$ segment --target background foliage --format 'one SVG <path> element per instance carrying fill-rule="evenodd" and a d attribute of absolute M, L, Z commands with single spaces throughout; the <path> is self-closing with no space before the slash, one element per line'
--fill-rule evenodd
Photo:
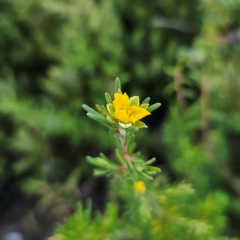
<path fill-rule="evenodd" d="M 104 211 L 106 202 L 116 200 L 108 206 L 105 215 L 101 215 L 91 222 L 87 229 L 97 229 L 99 218 L 110 219 L 105 228 L 96 231 L 109 234 L 112 220 L 114 227 L 112 233 L 115 239 L 140 239 L 139 236 L 155 239 L 178 239 L 180 232 L 183 239 L 224 239 L 224 236 L 239 237 L 240 203 L 239 165 L 240 147 L 240 83 L 239 76 L 240 32 L 239 28 L 240 0 L 204 0 L 158 1 L 96 0 L 61 1 L 47 0 L 38 1 L 30 0 L 0 0 L 0 195 L 0 232 L 1 236 L 10 231 L 21 231 L 27 239 L 42 239 L 51 235 L 56 226 L 56 222 L 62 222 L 76 210 L 76 200 L 84 201 L 91 198 L 93 210 Z M 135 232 L 123 225 L 128 216 L 116 217 L 117 212 L 124 205 L 117 196 L 117 192 L 106 178 L 92 178 L 92 169 L 85 160 L 86 155 L 97 156 L 100 150 L 110 156 L 114 149 L 107 131 L 101 126 L 87 119 L 81 105 L 85 103 L 93 107 L 95 103 L 104 104 L 104 92 L 114 92 L 114 78 L 119 76 L 125 90 L 131 95 L 139 95 L 142 100 L 149 95 L 153 102 L 162 102 L 162 107 L 145 120 L 150 129 L 139 132 L 137 136 L 138 148 L 145 154 L 146 158 L 157 157 L 157 164 L 163 171 L 154 182 L 152 192 L 157 192 L 154 196 L 161 196 L 161 205 L 166 215 L 156 216 L 143 232 L 139 233 L 135 220 L 128 224 Z M 176 185 L 180 184 L 191 184 L 191 194 L 176 190 Z M 131 196 L 125 196 L 127 204 L 131 205 Z M 116 233 L 114 229 L 118 226 L 122 230 Z M 93 236 L 88 239 L 98 239 Z M 77 212 L 84 211 L 79 208 Z"/>

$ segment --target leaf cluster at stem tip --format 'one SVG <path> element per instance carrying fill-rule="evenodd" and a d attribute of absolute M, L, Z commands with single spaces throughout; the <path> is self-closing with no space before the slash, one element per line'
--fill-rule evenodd
<path fill-rule="evenodd" d="M 135 141 L 135 132 L 141 128 L 148 127 L 140 119 L 151 114 L 151 112 L 157 109 L 162 104 L 158 103 L 149 106 L 150 97 L 147 97 L 141 104 L 138 96 L 128 97 L 127 93 L 122 93 L 120 79 L 116 77 L 115 86 L 114 101 L 109 93 L 105 93 L 105 97 L 107 104 L 106 106 L 96 104 L 96 110 L 84 104 L 83 107 L 87 112 L 88 117 L 102 124 L 108 128 L 110 135 L 114 141 L 117 148 L 115 152 L 115 161 L 111 160 L 101 152 L 100 156 L 95 158 L 88 156 L 87 161 L 94 166 L 94 175 L 102 175 L 118 177 L 122 179 L 130 179 L 135 183 L 143 180 L 152 179 L 152 175 L 156 174 L 161 171 L 158 167 L 148 166 L 155 161 L 155 158 L 145 161 L 141 157 L 141 153 L 133 153 L 136 145 Z M 144 191 L 136 191 L 140 193 L 146 192 L 144 186 Z"/>

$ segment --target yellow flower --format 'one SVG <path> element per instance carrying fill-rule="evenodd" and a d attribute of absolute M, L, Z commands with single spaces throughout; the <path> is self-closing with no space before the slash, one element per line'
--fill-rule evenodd
<path fill-rule="evenodd" d="M 107 118 L 110 122 L 116 123 L 118 122 L 121 127 L 126 128 L 131 127 L 129 126 L 142 127 L 147 127 L 143 122 L 139 121 L 139 120 L 148 115 L 151 113 L 147 111 L 148 104 L 143 104 L 139 106 L 139 97 L 137 96 L 131 97 L 130 100 L 128 96 L 125 92 L 124 94 L 120 93 L 115 93 L 114 95 L 114 99 L 112 103 L 107 104 L 107 109 L 110 114 Z"/>
<path fill-rule="evenodd" d="M 145 185 L 143 181 L 137 181 L 135 184 L 135 190 L 139 193 L 141 194 L 142 193 L 145 191 Z"/>

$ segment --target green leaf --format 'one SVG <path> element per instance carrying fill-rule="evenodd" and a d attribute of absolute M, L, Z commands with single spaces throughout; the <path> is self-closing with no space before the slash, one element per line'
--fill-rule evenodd
<path fill-rule="evenodd" d="M 132 159 L 135 163 L 139 164 L 143 164 L 145 162 L 143 160 L 139 158 L 133 157 Z"/>
<path fill-rule="evenodd" d="M 114 111 L 115 111 L 114 107 L 112 103 L 108 103 L 110 104 L 107 104 L 107 109 L 109 113 L 113 116 L 114 115 Z"/>
<path fill-rule="evenodd" d="M 95 114 L 88 112 L 87 115 L 88 117 L 103 124 L 108 127 L 112 127 L 111 126 L 108 120 L 99 114 L 100 113 Z"/>
<path fill-rule="evenodd" d="M 122 144 L 121 140 L 118 135 L 113 132 L 114 131 L 109 131 L 110 134 L 114 140 L 118 148 L 121 149 L 122 148 Z"/>
<path fill-rule="evenodd" d="M 117 118 L 116 120 L 113 116 L 108 115 L 106 118 L 107 118 L 107 120 L 114 124 L 118 124 Z"/>
<path fill-rule="evenodd" d="M 98 154 L 100 155 L 100 157 L 108 161 L 109 161 L 109 160 L 105 154 L 103 153 Z"/>
<path fill-rule="evenodd" d="M 157 173 L 161 171 L 160 169 L 156 167 L 148 166 L 145 171 L 146 171 L 147 174 L 152 175 Z"/>
<path fill-rule="evenodd" d="M 82 106 L 84 109 L 85 110 L 90 113 L 96 114 L 101 116 L 99 113 L 92 108 L 85 104 L 82 105 Z"/>
<path fill-rule="evenodd" d="M 131 97 L 129 102 L 131 107 L 133 105 L 139 106 L 139 97 L 138 96 L 134 96 L 132 97 Z"/>
<path fill-rule="evenodd" d="M 133 141 L 135 136 L 133 135 L 135 134 L 129 133 L 126 135 L 126 144 L 127 146 Z"/>
<path fill-rule="evenodd" d="M 105 164 L 104 160 L 102 161 L 98 159 L 100 158 L 97 157 L 95 158 L 88 156 L 86 158 L 88 162 L 95 166 L 103 167 Z"/>
<path fill-rule="evenodd" d="M 152 105 L 147 108 L 147 111 L 151 112 L 155 110 L 161 106 L 161 103 L 156 103 Z"/>
<path fill-rule="evenodd" d="M 136 146 L 136 144 L 137 143 L 133 142 L 129 145 L 128 144 L 128 148 L 126 149 L 128 149 L 128 153 L 131 154 L 132 154 Z"/>
<path fill-rule="evenodd" d="M 147 97 L 141 104 L 141 105 L 144 104 L 148 104 L 150 100 L 150 97 Z"/>
<path fill-rule="evenodd" d="M 99 176 L 108 174 L 110 171 L 111 170 L 101 169 L 94 169 L 93 175 L 94 173 L 95 176 Z"/>
<path fill-rule="evenodd" d="M 105 106 L 103 105 L 101 105 L 101 106 L 103 113 L 104 116 L 108 116 L 109 114 Z"/>
<path fill-rule="evenodd" d="M 152 177 L 147 174 L 140 171 L 138 171 L 138 174 L 145 178 L 152 180 L 154 178 Z"/>
<path fill-rule="evenodd" d="M 105 98 L 107 103 L 112 103 L 112 99 L 109 93 L 105 93 Z"/>
<path fill-rule="evenodd" d="M 120 163 L 120 164 L 125 165 L 124 160 L 121 154 L 120 153 L 119 149 L 117 149 L 115 150 L 116 156 L 117 158 Z"/>
<path fill-rule="evenodd" d="M 93 165 L 96 166 L 107 169 L 115 169 L 117 166 L 113 163 L 108 160 L 104 159 L 99 157 L 93 158 L 89 156 L 87 156 L 87 161 Z"/>
<path fill-rule="evenodd" d="M 101 105 L 103 106 L 101 106 L 97 104 L 96 103 L 96 108 L 101 115 L 105 117 L 107 117 L 109 114 L 106 108 L 104 107 L 106 106 Z"/>
<path fill-rule="evenodd" d="M 162 170 L 160 168 L 152 166 L 148 166 L 147 169 L 148 170 L 157 171 L 155 172 L 160 172 Z"/>
<path fill-rule="evenodd" d="M 125 160 L 126 165 L 129 172 L 131 176 L 135 179 L 136 178 L 136 174 L 134 170 L 135 169 L 132 164 L 131 161 L 129 161 Z"/>
<path fill-rule="evenodd" d="M 149 105 L 150 104 L 144 103 L 146 104 L 142 104 L 138 107 L 144 108 L 142 109 L 147 109 Z"/>
<path fill-rule="evenodd" d="M 115 92 L 119 92 L 120 91 L 121 93 L 121 83 L 119 78 L 117 77 L 115 81 Z"/>
<path fill-rule="evenodd" d="M 145 166 L 148 165 L 152 164 L 156 159 L 157 158 L 153 158 L 145 162 L 144 163 Z"/>
<path fill-rule="evenodd" d="M 104 160 L 110 165 L 115 168 L 115 167 L 119 167 L 118 166 L 117 164 L 113 162 L 102 153 L 100 153 L 100 157 Z"/>
<path fill-rule="evenodd" d="M 148 127 L 145 123 L 141 121 L 138 121 L 134 123 L 133 126 L 139 128 L 148 128 Z"/>
<path fill-rule="evenodd" d="M 133 126 L 127 129 L 126 130 L 127 134 L 130 133 L 134 133 L 138 131 L 139 129 Z"/>

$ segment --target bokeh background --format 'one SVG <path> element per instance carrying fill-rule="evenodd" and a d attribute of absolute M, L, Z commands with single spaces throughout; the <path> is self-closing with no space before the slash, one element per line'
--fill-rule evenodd
<path fill-rule="evenodd" d="M 222 234 L 231 237 L 240 237 L 240 77 L 240 0 L 114 0 L 0 0 L 0 239 L 12 232 L 20 232 L 26 240 L 41 240 L 51 235 L 59 222 L 62 222 L 74 212 L 77 201 L 92 200 L 94 209 L 104 211 L 106 202 L 110 201 L 107 178 L 96 178 L 92 176 L 92 167 L 85 160 L 86 155 L 97 156 L 100 151 L 111 157 L 114 147 L 106 128 L 87 118 L 81 106 L 84 102 L 90 106 L 97 104 L 105 104 L 104 92 L 114 93 L 114 78 L 120 77 L 124 90 L 130 95 L 139 95 L 142 100 L 147 97 L 151 96 L 151 103 L 161 102 L 163 106 L 145 120 L 149 130 L 141 130 L 137 135 L 138 149 L 148 158 L 157 157 L 156 165 L 161 167 L 165 181 L 169 184 L 182 181 L 190 182 L 199 196 L 206 196 L 210 193 L 215 194 L 225 218 Z"/>

